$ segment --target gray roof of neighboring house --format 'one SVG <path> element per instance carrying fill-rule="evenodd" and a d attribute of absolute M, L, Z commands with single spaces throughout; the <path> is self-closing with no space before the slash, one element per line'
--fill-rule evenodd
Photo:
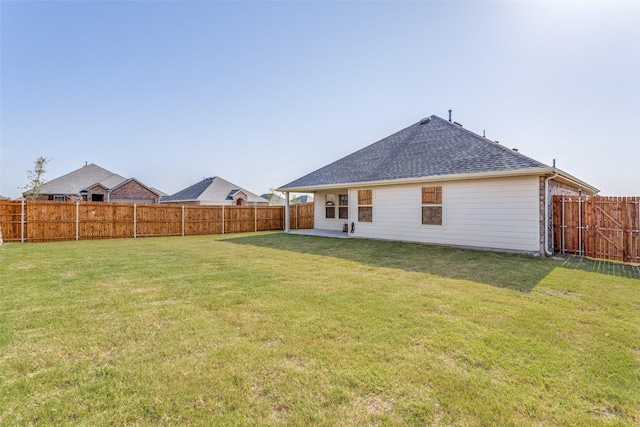
<path fill-rule="evenodd" d="M 548 166 L 465 129 L 459 125 L 433 115 L 394 134 L 281 187 L 279 189 L 296 188 L 363 182 L 368 182 L 414 178 L 518 170 L 533 168 L 548 168 Z"/>
<path fill-rule="evenodd" d="M 101 184 L 108 189 L 114 187 L 128 179 L 109 171 L 94 164 L 89 164 L 77 170 L 52 180 L 44 184 L 40 188 L 41 194 L 55 194 L 59 195 L 72 194 L 78 194 L 82 191 L 97 184 Z"/>
<path fill-rule="evenodd" d="M 161 202 L 196 201 L 215 203 L 228 200 L 232 200 L 232 196 L 239 191 L 244 192 L 247 196 L 247 201 L 252 202 L 267 203 L 268 201 L 260 196 L 249 191 L 235 184 L 229 182 L 217 176 L 211 178 L 207 178 L 172 195 L 162 197 Z"/>
<path fill-rule="evenodd" d="M 313 196 L 307 195 L 301 195 L 294 198 L 296 199 L 301 203 L 306 203 L 313 202 Z"/>

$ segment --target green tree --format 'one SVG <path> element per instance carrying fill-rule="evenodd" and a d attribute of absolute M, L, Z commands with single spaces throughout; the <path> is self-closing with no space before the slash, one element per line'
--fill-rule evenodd
<path fill-rule="evenodd" d="M 43 176 L 46 172 L 46 165 L 52 159 L 48 159 L 42 156 L 38 157 L 34 163 L 34 169 L 26 171 L 29 184 L 19 188 L 26 190 L 22 195 L 27 199 L 37 199 L 41 193 L 40 188 L 46 181 L 43 178 Z"/>

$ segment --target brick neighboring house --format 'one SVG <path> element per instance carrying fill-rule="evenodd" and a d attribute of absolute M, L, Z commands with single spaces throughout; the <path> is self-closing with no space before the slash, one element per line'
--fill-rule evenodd
<path fill-rule="evenodd" d="M 89 164 L 77 170 L 47 182 L 40 187 L 40 200 L 52 200 L 56 201 L 75 200 L 110 202 L 153 203 L 159 203 L 160 192 L 143 184 L 134 178 L 126 178 L 93 164 Z M 22 193 L 25 197 L 28 192 Z"/>

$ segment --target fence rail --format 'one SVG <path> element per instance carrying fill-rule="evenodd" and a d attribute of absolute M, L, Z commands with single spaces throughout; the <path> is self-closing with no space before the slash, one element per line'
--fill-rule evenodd
<path fill-rule="evenodd" d="M 559 253 L 580 255 L 594 258 L 636 263 L 640 263 L 640 197 L 563 196 L 553 196 L 553 241 L 555 252 Z"/>
<path fill-rule="evenodd" d="M 285 206 L 213 206 L 166 204 L 137 204 L 123 203 L 36 201 L 0 201 L 0 234 L 5 242 L 32 242 L 172 236 L 219 234 L 260 231 L 283 230 L 285 222 Z M 313 203 L 290 206 L 290 229 L 313 228 Z"/>

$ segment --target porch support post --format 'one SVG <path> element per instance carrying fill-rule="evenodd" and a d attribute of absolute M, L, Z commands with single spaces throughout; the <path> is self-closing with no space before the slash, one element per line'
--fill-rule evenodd
<path fill-rule="evenodd" d="M 285 232 L 288 233 L 290 232 L 290 204 L 289 197 L 290 199 L 290 194 L 289 192 L 285 192 Z"/>

